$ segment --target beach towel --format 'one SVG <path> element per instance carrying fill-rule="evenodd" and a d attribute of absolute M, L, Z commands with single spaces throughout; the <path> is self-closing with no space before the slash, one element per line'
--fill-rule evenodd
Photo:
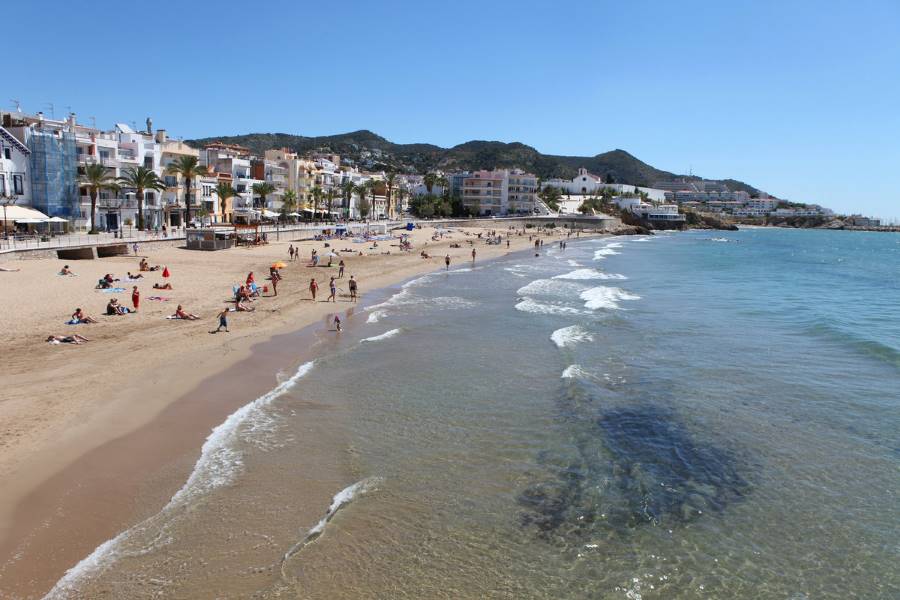
<path fill-rule="evenodd" d="M 98 290 L 105 293 L 121 293 L 126 291 L 126 288 L 116 287 L 112 288 L 109 288 Z"/>
<path fill-rule="evenodd" d="M 169 320 L 182 320 L 180 319 L 182 318 L 175 315 L 172 315 L 164 317 Z"/>
<path fill-rule="evenodd" d="M 66 321 L 66 324 L 69 325 L 77 325 L 82 324 L 82 321 L 76 319 L 73 319 Z"/>

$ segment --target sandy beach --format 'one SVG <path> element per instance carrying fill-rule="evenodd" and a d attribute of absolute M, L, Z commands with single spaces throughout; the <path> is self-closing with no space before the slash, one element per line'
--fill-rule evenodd
<path fill-rule="evenodd" d="M 57 275 L 66 262 L 57 259 L 3 260 L 0 264 L 21 271 L 0 273 L 4 289 L 12 292 L 12 301 L 0 316 L 4 332 L 4 383 L 0 396 L 0 474 L 5 484 L 0 500 L 0 596 L 31 597 L 45 593 L 61 575 L 93 549 L 135 519 L 158 510 L 186 477 L 210 428 L 273 380 L 271 371 L 250 372 L 241 388 L 214 385 L 215 376 L 253 355 L 253 345 L 316 323 L 324 332 L 329 316 L 337 312 L 352 327 L 353 317 L 346 282 L 351 274 L 359 281 L 362 304 L 373 291 L 422 273 L 442 268 L 448 253 L 454 266 L 470 263 L 473 246 L 480 261 L 530 247 L 529 232 L 497 247 L 476 238 L 487 229 L 458 230 L 434 242 L 435 229 L 425 228 L 412 233 L 413 251 L 400 252 L 397 240 L 379 242 L 377 248 L 345 241 L 297 241 L 286 236 L 265 246 L 196 253 L 176 245 L 142 245 L 134 256 L 67 262 L 77 276 Z M 229 313 L 230 332 L 214 334 L 217 312 L 226 306 L 233 285 L 242 283 L 251 270 L 262 285 L 274 260 L 287 262 L 276 298 L 270 291 L 254 302 L 255 312 Z M 138 313 L 116 317 L 103 315 L 110 294 L 93 288 L 106 273 L 112 273 L 126 291 L 113 295 L 130 308 L 132 286 L 137 285 L 142 296 Z M 338 257 L 331 268 L 307 266 L 313 248 L 321 255 L 349 247 L 355 252 L 340 252 L 347 268 L 335 303 L 326 302 L 329 277 L 337 274 Z M 147 435 L 138 457 L 121 457 L 117 441 L 143 432 Z M 202 382 L 206 387 L 208 402 L 165 412 Z M 151 265 L 167 266 L 172 276 L 164 280 L 160 271 L 146 272 L 136 281 L 124 281 L 126 272 L 137 273 L 140 256 L 146 256 Z M 92 340 L 84 345 L 48 344 L 46 336 L 77 333 Z M 76 306 L 100 321 L 96 325 L 66 325 Z M 201 317 L 198 321 L 168 320 L 178 304 Z M 320 285 L 318 301 L 312 303 L 307 285 L 314 276 Z M 133 469 L 138 459 L 141 470 L 110 481 L 108 474 Z M 288 262 L 288 244 L 299 248 L 300 261 Z M 67 497 L 64 525 L 52 520 Z M 564 229 L 544 236 L 546 243 L 565 237 Z M 147 425 L 167 417 L 170 422 L 147 433 Z M 173 290 L 155 290 L 152 285 L 168 281 Z M 63 476 L 76 467 L 80 477 Z M 432 256 L 428 260 L 419 256 L 423 248 Z M 168 301 L 149 300 L 157 294 Z M 160 435 L 170 435 L 161 446 Z"/>

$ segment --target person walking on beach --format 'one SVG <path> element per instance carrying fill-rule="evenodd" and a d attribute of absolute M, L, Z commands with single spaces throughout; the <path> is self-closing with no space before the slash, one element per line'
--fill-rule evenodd
<path fill-rule="evenodd" d="M 138 252 L 138 245 L 135 241 L 135 243 L 133 243 L 133 247 L 134 255 L 137 256 Z"/>
<path fill-rule="evenodd" d="M 511 247 L 510 246 L 510 242 L 509 237 L 507 237 L 506 244 L 507 248 Z"/>
<path fill-rule="evenodd" d="M 334 320 L 335 327 L 337 332 L 341 332 L 342 330 L 342 326 L 340 318 L 338 315 L 335 315 L 333 320 Z"/>
<path fill-rule="evenodd" d="M 351 302 L 356 302 L 358 297 L 357 294 L 357 283 L 353 276 L 351 275 L 348 283 L 350 295 Z"/>
<path fill-rule="evenodd" d="M 274 271 L 270 277 L 272 286 L 273 296 L 277 296 L 277 284 L 280 278 L 277 273 L 277 271 L 273 270 Z"/>
<path fill-rule="evenodd" d="M 476 250 L 474 247 L 472 250 L 472 261 L 474 265 L 476 258 Z"/>
<path fill-rule="evenodd" d="M 295 254 L 293 245 L 291 244 L 289 247 L 289 261 L 293 261 L 294 259 L 294 254 Z"/>
<path fill-rule="evenodd" d="M 333 302 L 336 302 L 336 286 L 335 277 L 332 276 L 330 279 L 329 286 L 330 295 L 328 299 Z"/>
<path fill-rule="evenodd" d="M 133 286 L 133 289 L 131 298 L 134 309 L 134 313 L 138 311 L 140 302 L 140 294 L 137 286 Z"/>
<path fill-rule="evenodd" d="M 309 286 L 309 290 L 311 294 L 313 302 L 314 300 L 315 302 L 318 286 L 317 281 L 313 278 L 310 282 Z"/>
<path fill-rule="evenodd" d="M 228 326 L 227 317 L 229 310 L 227 304 L 224 309 L 217 315 L 219 323 L 217 329 L 212 333 L 218 333 L 223 327 L 227 333 L 229 331 Z"/>
<path fill-rule="evenodd" d="M 448 253 L 445 257 L 445 260 L 446 270 L 449 270 L 449 268 L 451 261 L 449 254 Z"/>
<path fill-rule="evenodd" d="M 345 266 L 343 259 L 339 262 L 339 267 L 338 278 L 343 278 Z"/>

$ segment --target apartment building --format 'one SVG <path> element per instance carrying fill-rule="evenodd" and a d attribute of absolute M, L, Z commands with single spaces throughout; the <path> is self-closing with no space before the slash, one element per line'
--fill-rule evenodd
<path fill-rule="evenodd" d="M 18 204 L 26 207 L 31 204 L 30 157 L 31 152 L 27 146 L 6 129 L 0 126 L 0 202 Z"/>
<path fill-rule="evenodd" d="M 79 201 L 75 148 L 74 117 L 64 120 L 45 119 L 42 112 L 32 116 L 18 112 L 0 114 L 0 124 L 21 146 L 4 137 L 3 155 L 6 172 L 5 183 L 6 195 L 15 195 L 20 206 L 29 206 L 50 217 L 61 217 L 83 225 L 85 221 Z M 21 175 L 21 195 L 16 193 L 18 179 L 13 175 Z M 27 150 L 27 167 L 21 153 Z M 6 159 L 6 148 L 9 148 L 10 159 Z"/>

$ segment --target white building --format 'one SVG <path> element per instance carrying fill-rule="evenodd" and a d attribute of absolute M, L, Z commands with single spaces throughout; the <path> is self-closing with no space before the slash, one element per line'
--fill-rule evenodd
<path fill-rule="evenodd" d="M 597 195 L 603 188 L 610 189 L 617 194 L 644 192 L 650 201 L 660 202 L 665 200 L 665 190 L 618 183 L 604 183 L 601 177 L 590 173 L 585 168 L 579 168 L 578 175 L 570 180 L 555 178 L 542 181 L 541 188 L 554 187 L 560 189 L 564 195 Z"/>
<path fill-rule="evenodd" d="M 4 128 L 0 126 L 0 202 L 7 203 L 13 203 L 20 206 L 31 206 L 30 156 L 31 152 L 26 145 Z"/>

